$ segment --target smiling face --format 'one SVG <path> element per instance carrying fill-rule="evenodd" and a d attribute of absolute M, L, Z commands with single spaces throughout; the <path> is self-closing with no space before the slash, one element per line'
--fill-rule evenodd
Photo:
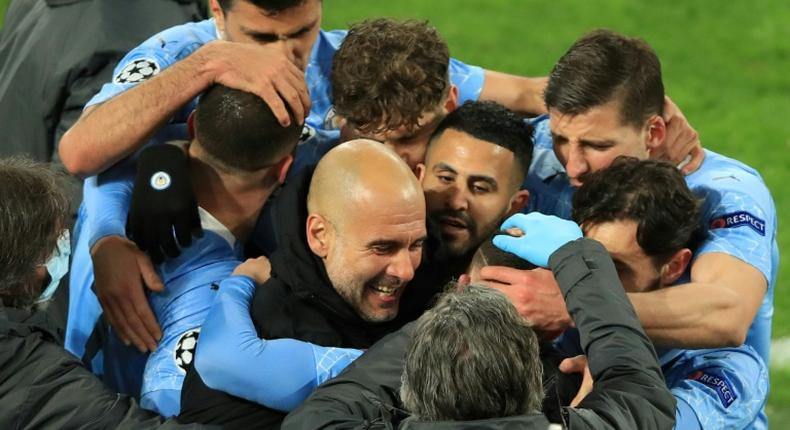
<path fill-rule="evenodd" d="M 651 117 L 642 128 L 622 123 L 619 102 L 614 101 L 595 107 L 583 113 L 575 115 L 565 114 L 549 108 L 550 122 L 554 150 L 559 160 L 565 167 L 571 185 L 578 187 L 584 182 L 585 175 L 606 168 L 619 156 L 624 155 L 641 159 L 648 159 L 648 148 L 660 143 L 664 137 L 664 123 L 660 116 Z"/>
<path fill-rule="evenodd" d="M 454 129 L 447 129 L 431 143 L 426 158 L 426 171 L 422 182 L 426 198 L 430 227 L 440 232 L 442 241 L 450 256 L 457 257 L 468 255 L 496 230 L 503 219 L 522 208 L 527 200 L 528 192 L 519 190 L 521 183 L 516 179 L 515 166 L 515 157 L 512 151 L 487 141 L 481 140 Z"/>
<path fill-rule="evenodd" d="M 223 12 L 216 0 L 211 0 L 211 8 L 216 20 L 217 27 L 223 39 L 235 42 L 278 46 L 289 56 L 300 69 L 304 70 L 308 63 L 313 44 L 316 40 L 320 30 L 322 9 L 320 0 L 306 0 L 298 5 L 276 13 L 269 13 L 246 0 L 235 0 L 230 8 Z"/>
<path fill-rule="evenodd" d="M 346 212 L 347 216 L 340 221 L 331 224 L 330 244 L 325 262 L 327 273 L 336 290 L 355 310 L 365 321 L 376 322 L 389 321 L 397 316 L 400 299 L 407 283 L 411 280 L 421 260 L 423 243 L 426 235 L 424 202 L 418 204 L 397 199 L 376 199 L 367 201 L 371 204 L 356 204 Z"/>

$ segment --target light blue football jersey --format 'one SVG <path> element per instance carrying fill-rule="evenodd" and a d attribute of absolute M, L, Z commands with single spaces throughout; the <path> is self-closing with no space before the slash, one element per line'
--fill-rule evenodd
<path fill-rule="evenodd" d="M 764 361 L 768 364 L 770 345 L 774 290 L 779 261 L 779 253 L 776 238 L 776 212 L 773 200 L 764 182 L 757 171 L 738 161 L 705 149 L 705 158 L 699 169 L 686 177 L 686 182 L 692 191 L 705 198 L 702 219 L 710 228 L 708 237 L 695 253 L 695 258 L 710 252 L 716 252 L 728 254 L 758 269 L 766 279 L 767 287 L 762 304 L 748 332 L 746 343 L 756 350 Z M 570 185 L 564 168 L 553 152 L 548 116 L 544 115 L 531 121 L 535 129 L 535 153 L 528 176 L 523 186 L 530 191 L 530 201 L 525 211 L 536 211 L 571 219 L 572 199 L 575 188 Z"/>
<path fill-rule="evenodd" d="M 767 420 L 763 410 L 767 399 L 769 384 L 769 376 L 767 367 L 755 350 L 746 345 L 736 348 L 725 348 L 701 350 L 658 349 L 659 359 L 666 382 L 677 402 L 676 411 L 676 429 L 722 429 L 726 428 L 749 429 L 767 429 Z"/>
<path fill-rule="evenodd" d="M 102 103 L 152 77 L 191 54 L 200 47 L 218 38 L 214 18 L 199 22 L 183 24 L 163 31 L 147 40 L 127 54 L 119 63 L 113 73 L 113 80 L 102 87 L 101 91 L 92 98 L 86 106 Z M 321 30 L 314 45 L 305 72 L 305 76 L 311 99 L 311 107 L 293 165 L 289 171 L 290 175 L 296 174 L 306 166 L 314 164 L 329 150 L 338 144 L 340 134 L 333 117 L 330 75 L 333 57 L 346 35 L 346 30 L 326 31 Z M 449 68 L 450 79 L 459 91 L 459 103 L 479 98 L 484 82 L 484 69 L 469 65 L 451 58 Z M 160 142 L 177 139 L 188 139 L 186 124 L 187 118 L 198 102 L 193 100 L 176 113 L 168 124 L 154 136 L 153 141 Z"/>

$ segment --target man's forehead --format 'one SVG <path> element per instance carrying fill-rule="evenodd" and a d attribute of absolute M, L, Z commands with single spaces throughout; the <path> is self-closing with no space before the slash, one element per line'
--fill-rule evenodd
<path fill-rule="evenodd" d="M 401 125 L 394 128 L 386 128 L 386 120 L 382 120 L 382 122 L 374 125 L 360 124 L 351 124 L 357 130 L 357 134 L 372 138 L 376 140 L 403 140 L 425 132 L 432 131 L 442 118 L 437 112 L 431 111 L 426 111 L 421 116 L 416 125 Z M 374 132 L 365 132 L 361 130 L 374 130 Z"/>
<path fill-rule="evenodd" d="M 259 7 L 248 0 L 235 0 L 232 6 L 226 13 L 226 19 L 238 21 L 246 32 L 272 33 L 283 36 L 298 31 L 315 23 L 321 18 L 321 2 L 317 0 L 306 0 L 292 7 L 277 11 L 269 10 Z"/>
<path fill-rule="evenodd" d="M 495 177 L 501 174 L 509 174 L 516 155 L 510 150 L 494 143 L 479 139 L 462 132 L 452 129 L 447 129 L 433 142 L 426 160 L 430 168 L 441 164 L 452 167 L 456 170 L 466 171 L 473 170 Z M 510 167 L 503 170 L 503 165 Z"/>
<path fill-rule="evenodd" d="M 548 108 L 549 116 L 549 126 L 552 133 L 568 137 L 566 134 L 571 134 L 575 136 L 584 135 L 588 135 L 593 138 L 598 137 L 606 137 L 609 133 L 614 133 L 630 126 L 622 122 L 619 102 L 610 102 L 605 104 L 593 107 L 583 112 L 577 113 L 564 113 L 552 108 Z"/>
<path fill-rule="evenodd" d="M 647 256 L 637 241 L 638 222 L 630 219 L 624 219 L 584 225 L 584 231 L 586 236 L 601 242 L 610 254 L 627 259 L 637 257 L 642 257 Z"/>

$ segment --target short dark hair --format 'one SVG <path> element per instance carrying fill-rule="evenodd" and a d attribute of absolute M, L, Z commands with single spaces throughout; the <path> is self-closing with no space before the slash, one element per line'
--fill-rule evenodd
<path fill-rule="evenodd" d="M 503 266 L 521 270 L 531 270 L 536 268 L 537 266 L 511 253 L 502 250 L 493 244 L 493 238 L 497 235 L 502 233 L 497 232 L 481 244 L 473 256 L 470 268 L 477 269 L 487 266 Z"/>
<path fill-rule="evenodd" d="M 54 170 L 48 165 L 25 158 L 12 157 L 0 160 L 0 232 L 0 300 L 7 306 L 22 307 L 31 303 L 40 292 L 33 283 L 37 267 L 44 263 L 54 250 L 62 230 L 66 228 L 69 215 L 69 201 L 61 184 L 67 183 L 67 176 Z"/>
<path fill-rule="evenodd" d="M 532 159 L 534 129 L 526 120 L 524 116 L 516 113 L 497 103 L 488 101 L 468 101 L 452 112 L 440 122 L 431 139 L 432 142 L 439 137 L 447 129 L 457 130 L 478 139 L 500 146 L 513 152 L 520 185 L 526 176 Z"/>
<path fill-rule="evenodd" d="M 402 379 L 401 396 L 405 407 L 419 419 L 429 421 L 462 421 L 502 417 L 540 412 L 543 397 L 542 370 L 537 336 L 502 293 L 486 286 L 472 284 L 461 289 L 451 289 L 442 295 L 435 306 L 418 319 L 413 336 L 406 352 Z"/>
<path fill-rule="evenodd" d="M 420 118 L 426 111 L 437 109 L 449 90 L 449 48 L 434 27 L 424 21 L 399 21 L 387 18 L 379 18 L 352 25 L 333 59 L 331 78 L 334 109 L 337 114 L 354 124 L 356 128 L 365 133 L 375 133 L 403 126 L 410 128 L 416 127 Z"/>
<path fill-rule="evenodd" d="M 291 124 L 287 127 L 282 127 L 269 106 L 257 95 L 218 85 L 214 85 L 201 95 L 195 116 L 196 137 L 199 144 L 213 160 L 219 163 L 221 168 L 239 171 L 252 171 L 273 165 L 293 150 L 297 143 L 301 132 L 301 127 L 291 114 Z"/>
<path fill-rule="evenodd" d="M 620 220 L 632 220 L 638 223 L 636 237 L 639 245 L 647 255 L 652 257 L 657 265 L 664 264 L 666 258 L 683 248 L 694 249 L 704 236 L 705 230 L 701 222 L 701 199 L 689 189 L 681 173 L 675 166 L 664 162 L 620 156 L 608 168 L 592 173 L 574 195 L 572 218 L 581 225 L 585 226 Z"/>
<path fill-rule="evenodd" d="M 251 3 L 260 9 L 264 10 L 267 14 L 274 15 L 286 10 L 302 5 L 307 0 L 241 0 Z M 237 0 L 218 0 L 220 6 L 224 13 L 231 9 Z"/>
<path fill-rule="evenodd" d="M 555 65 L 550 75 L 545 92 L 545 104 L 550 109 L 555 109 L 563 114 L 576 115 L 615 100 L 620 101 L 620 116 L 623 124 L 641 127 L 650 116 L 663 114 L 664 88 L 662 80 L 660 62 L 654 50 L 643 40 L 624 36 L 608 30 L 598 30 L 588 34 L 577 40 Z"/>

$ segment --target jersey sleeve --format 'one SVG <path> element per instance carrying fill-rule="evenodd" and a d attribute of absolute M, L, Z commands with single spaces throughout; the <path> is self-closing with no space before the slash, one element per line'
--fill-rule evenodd
<path fill-rule="evenodd" d="M 285 412 L 293 410 L 300 404 L 323 382 L 337 375 L 361 354 L 361 350 L 317 346 L 309 343 L 292 339 L 265 340 L 258 337 L 249 310 L 255 288 L 254 281 L 246 276 L 232 276 L 221 283 L 219 295 L 209 311 L 202 328 L 195 359 L 196 369 L 207 386 L 262 405 Z"/>
<path fill-rule="evenodd" d="M 458 88 L 458 104 L 460 105 L 468 101 L 478 101 L 485 81 L 485 70 L 480 67 L 466 64 L 451 57 L 449 67 L 449 74 L 452 84 Z"/>
<path fill-rule="evenodd" d="M 135 172 L 134 163 L 130 158 L 96 176 L 90 177 L 84 181 L 83 192 L 83 199 L 87 216 L 83 227 L 88 238 L 89 250 L 101 238 L 114 235 L 125 236 L 125 230 L 126 216 L 129 209 Z"/>
<path fill-rule="evenodd" d="M 189 23 L 167 29 L 153 36 L 126 54 L 114 69 L 111 81 L 104 84 L 99 92 L 87 103 L 86 107 L 102 103 L 118 95 L 155 76 L 182 59 L 186 57 L 203 45 L 217 38 L 213 19 L 195 23 Z"/>
<path fill-rule="evenodd" d="M 728 254 L 755 267 L 763 273 L 768 284 L 772 284 L 776 269 L 772 258 L 776 232 L 776 221 L 775 208 L 768 189 L 760 179 L 752 175 L 735 173 L 729 176 L 725 175 L 711 179 L 712 187 L 702 189 L 706 201 L 703 221 L 708 225 L 708 236 L 695 253 L 695 257 L 713 252 Z"/>
<path fill-rule="evenodd" d="M 751 348 L 746 346 L 738 348 L 706 351 L 688 360 L 682 359 L 666 372 L 667 381 L 674 396 L 677 400 L 676 420 L 678 429 L 708 428 L 745 428 L 756 420 L 766 401 L 768 386 L 768 374 L 766 366 Z"/>

